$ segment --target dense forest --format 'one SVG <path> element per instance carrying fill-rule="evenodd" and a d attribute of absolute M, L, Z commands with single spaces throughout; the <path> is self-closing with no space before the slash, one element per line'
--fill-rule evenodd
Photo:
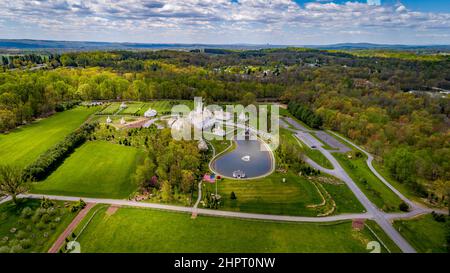
<path fill-rule="evenodd" d="M 0 74 L 0 131 L 7 131 L 39 117 L 48 115 L 74 101 L 105 99 L 148 100 L 155 99 L 191 99 L 195 96 L 202 96 L 208 101 L 239 101 L 249 93 L 260 99 L 275 99 L 281 102 L 301 105 L 301 110 L 296 109 L 301 120 L 303 116 L 314 117 L 321 126 L 341 133 L 367 148 L 396 180 L 406 185 L 419 195 L 440 202 L 448 192 L 450 185 L 450 99 L 442 95 L 431 96 L 427 93 L 409 93 L 410 90 L 431 91 L 450 89 L 450 57 L 446 55 L 436 55 L 431 58 L 415 57 L 414 53 L 391 54 L 387 57 L 346 52 L 288 48 L 241 51 L 225 50 L 163 51 L 125 51 L 68 53 L 61 55 L 34 56 L 30 54 L 19 57 L 2 57 L 3 70 Z"/>

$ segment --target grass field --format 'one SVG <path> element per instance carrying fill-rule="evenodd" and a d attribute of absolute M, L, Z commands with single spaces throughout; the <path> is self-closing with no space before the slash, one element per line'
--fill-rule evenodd
<path fill-rule="evenodd" d="M 102 110 L 99 114 L 106 115 L 111 115 L 117 113 L 121 104 L 120 102 L 114 102 L 112 103 Z"/>
<path fill-rule="evenodd" d="M 381 209 L 386 212 L 399 211 L 399 205 L 403 201 L 393 192 L 371 172 L 366 163 L 366 157 L 348 159 L 347 155 L 339 153 L 333 153 L 333 155 L 358 186 L 371 201 Z"/>
<path fill-rule="evenodd" d="M 434 220 L 431 214 L 429 214 L 414 219 L 408 220 L 395 221 L 394 226 L 404 237 L 418 252 L 425 253 L 448 253 L 446 237 L 450 230 L 450 224 L 445 222 L 438 222 Z M 447 217 L 447 222 L 449 221 L 449 217 Z"/>
<path fill-rule="evenodd" d="M 186 105 L 187 106 L 191 109 L 193 109 L 193 101 L 182 100 L 176 101 L 162 100 L 160 101 L 156 101 L 146 102 L 142 108 L 138 113 L 139 115 L 143 115 L 149 108 L 151 108 L 157 111 L 159 115 L 163 115 L 168 114 L 170 113 L 173 106 L 180 104 Z"/>
<path fill-rule="evenodd" d="M 37 193 L 86 197 L 113 198 L 126 198 L 138 187 L 131 182 L 131 176 L 135 169 L 138 158 L 138 150 L 134 148 L 109 143 L 100 141 L 88 142 L 79 148 L 54 172 L 43 182 L 33 183 L 32 192 Z"/>
<path fill-rule="evenodd" d="M 12 246 L 21 246 L 17 252 L 47 252 L 59 235 L 73 219 L 77 215 L 63 208 L 63 202 L 55 202 L 60 208 L 52 215 L 46 216 L 49 222 L 44 223 L 42 218 L 39 222 L 36 217 L 29 217 L 27 218 L 21 217 L 22 210 L 27 207 L 31 208 L 33 212 L 40 207 L 40 200 L 25 199 L 21 199 L 16 207 L 10 202 L 0 205 L 0 248 L 3 252 L 7 248 L 11 249 Z M 13 228 L 17 230 L 13 233 L 11 232 Z M 55 218 L 59 218 L 58 222 Z"/>
<path fill-rule="evenodd" d="M 318 209 L 308 208 L 308 205 L 320 204 L 322 200 L 316 188 L 311 181 L 290 172 L 284 174 L 275 172 L 269 176 L 264 178 L 252 180 L 236 180 L 228 179 L 218 182 L 218 192 L 222 197 L 222 205 L 221 209 L 235 211 L 287 215 L 318 216 Z M 338 213 L 362 212 L 363 208 L 356 199 L 348 188 L 343 184 L 338 185 L 324 184 L 325 189 L 330 193 L 338 208 Z M 204 183 L 204 187 L 211 192 L 215 192 L 215 184 Z M 235 200 L 229 199 L 233 191 L 238 199 Z M 282 182 L 282 178 L 286 178 L 286 182 Z"/>
<path fill-rule="evenodd" d="M 305 223 L 281 223 L 262 221 L 200 216 L 194 220 L 190 219 L 190 215 L 178 213 L 145 209 L 129 208 L 121 208 L 112 215 L 107 215 L 104 208 L 98 212 L 79 238 L 82 252 L 208 252 L 230 253 L 235 252 L 367 252 L 366 245 L 369 241 L 375 240 L 374 236 L 366 229 L 359 231 L 352 230 L 350 222 L 325 224 Z"/>
<path fill-rule="evenodd" d="M 147 109 L 149 109 L 144 107 L 144 103 L 135 102 L 133 103 L 127 103 L 127 108 L 126 108 L 119 112 L 119 114 L 124 115 L 130 115 L 138 113 L 140 110 L 144 110 L 144 113 Z"/>
<path fill-rule="evenodd" d="M 0 134 L 0 146 L 1 156 L 0 154 L 1 163 L 13 163 L 21 166 L 25 166 L 31 163 L 39 157 L 39 155 L 63 139 L 67 135 L 80 126 L 91 114 L 95 112 L 98 108 L 77 107 L 77 108 L 56 114 L 50 117 L 16 129 L 8 134 Z"/>

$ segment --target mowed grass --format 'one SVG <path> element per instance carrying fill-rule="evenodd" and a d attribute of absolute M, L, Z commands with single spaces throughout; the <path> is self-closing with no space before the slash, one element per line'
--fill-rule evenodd
<path fill-rule="evenodd" d="M 142 108 L 138 112 L 139 115 L 143 115 L 149 108 L 151 108 L 157 111 L 159 115 L 163 115 L 170 114 L 172 107 L 179 104 L 188 106 L 191 109 L 193 109 L 194 103 L 193 101 L 182 100 L 176 101 L 163 100 L 159 101 L 156 101 L 146 102 Z"/>
<path fill-rule="evenodd" d="M 446 236 L 450 231 L 450 224 L 445 222 L 438 222 L 434 220 L 431 214 L 429 214 L 414 219 L 395 221 L 394 226 L 404 237 L 418 252 L 425 253 L 448 253 Z M 447 221 L 449 221 L 449 217 L 447 217 Z"/>
<path fill-rule="evenodd" d="M 147 109 L 149 109 L 144 107 L 144 103 L 140 103 L 136 102 L 137 103 L 127 103 L 127 108 L 126 108 L 119 112 L 119 114 L 123 115 L 130 114 L 135 114 L 142 109 L 144 109 L 144 113 Z"/>
<path fill-rule="evenodd" d="M 359 231 L 353 230 L 350 222 L 321 224 L 315 223 L 294 223 L 261 221 L 215 217 L 199 216 L 195 219 L 190 219 L 190 214 L 134 208 L 121 208 L 112 215 L 105 214 L 105 208 L 98 212 L 78 239 L 81 245 L 82 252 L 108 253 L 115 252 L 194 252 L 227 253 L 256 252 L 260 253 L 271 252 L 357 252 L 367 253 L 366 246 L 369 241 L 375 240 L 374 236 L 366 229 Z"/>
<path fill-rule="evenodd" d="M 122 103 L 116 102 L 114 102 L 112 103 L 102 110 L 99 114 L 102 114 L 107 115 L 105 114 L 111 115 L 117 113 L 121 104 Z"/>
<path fill-rule="evenodd" d="M 127 198 L 137 187 L 131 180 L 131 176 L 135 170 L 139 154 L 136 148 L 113 144 L 101 141 L 88 142 L 79 148 L 55 171 L 45 180 L 42 182 L 33 183 L 32 192 L 45 194 L 87 197 L 112 198 Z"/>
<path fill-rule="evenodd" d="M 333 154 L 340 164 L 358 186 L 371 201 L 378 207 L 384 211 L 388 212 L 399 211 L 399 206 L 401 202 L 401 199 L 376 177 L 367 166 L 365 157 L 349 159 L 346 154 L 334 153 Z"/>
<path fill-rule="evenodd" d="M 1 164 L 15 164 L 24 167 L 35 160 L 45 151 L 60 141 L 66 136 L 80 126 L 89 116 L 95 112 L 98 108 L 77 107 L 68 111 L 57 113 L 52 116 L 14 130 L 8 134 L 0 134 L 0 154 Z"/>

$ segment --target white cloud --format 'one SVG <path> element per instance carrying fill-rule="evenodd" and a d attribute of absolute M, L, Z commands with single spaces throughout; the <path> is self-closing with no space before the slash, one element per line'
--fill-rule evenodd
<path fill-rule="evenodd" d="M 442 13 L 429 13 L 409 11 L 404 5 L 378 5 L 380 1 L 370 0 L 365 3 L 351 1 L 341 4 L 331 2 L 313 1 L 302 6 L 288 0 L 240 0 L 236 3 L 226 0 L 87 0 L 14 0 L 16 1 L 0 1 L 0 18 L 11 25 L 15 25 L 18 30 L 30 27 L 48 35 L 63 36 L 76 35 L 81 38 L 86 37 L 100 37 L 94 34 L 108 35 L 112 41 L 116 38 L 111 33 L 129 40 L 144 40 L 151 41 L 161 37 L 173 36 L 186 37 L 191 34 L 192 39 L 202 37 L 214 41 L 220 34 L 220 38 L 235 37 L 252 40 L 265 39 L 269 36 L 282 38 L 291 41 L 299 40 L 295 35 L 306 36 L 318 33 L 345 33 L 360 34 L 400 31 L 413 33 L 417 30 L 423 31 L 427 30 L 439 36 L 440 32 L 450 29 L 450 14 Z M 6 27 L 2 27 L 0 33 L 4 33 Z"/>

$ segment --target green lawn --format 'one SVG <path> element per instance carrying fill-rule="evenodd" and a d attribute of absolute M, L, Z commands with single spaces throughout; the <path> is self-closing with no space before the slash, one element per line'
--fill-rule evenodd
<path fill-rule="evenodd" d="M 36 209 L 40 207 L 40 200 L 25 199 L 21 199 L 16 207 L 10 202 L 0 205 L 0 252 L 4 252 L 9 250 L 9 252 L 46 252 L 62 232 L 73 219 L 76 214 L 71 212 L 63 206 L 64 202 L 55 202 L 57 207 L 49 213 L 48 209 L 45 214 L 48 216 L 35 217 L 37 216 L 23 217 L 20 215 L 24 208 L 28 207 L 32 209 L 32 214 L 34 214 Z M 12 247 L 16 250 L 11 251 Z"/>
<path fill-rule="evenodd" d="M 186 105 L 187 106 L 191 109 L 193 109 L 193 101 L 189 100 L 180 100 L 176 101 L 163 100 L 159 101 L 156 101 L 146 102 L 142 108 L 138 113 L 139 115 L 143 115 L 149 108 L 151 108 L 157 111 L 159 115 L 165 115 L 170 113 L 172 109 L 173 106 L 180 104 Z"/>
<path fill-rule="evenodd" d="M 192 221 L 189 214 L 134 208 L 120 208 L 114 215 L 105 214 L 105 209 L 96 214 L 93 220 L 79 237 L 82 252 L 202 252 L 236 253 L 245 252 L 366 252 L 366 244 L 370 241 L 375 240 L 374 236 L 366 229 L 359 231 L 352 230 L 350 222 L 321 224 L 311 223 L 286 223 L 201 216 Z"/>
<path fill-rule="evenodd" d="M 450 223 L 438 222 L 434 220 L 431 214 L 428 214 L 415 219 L 407 220 L 395 221 L 394 226 L 404 237 L 418 252 L 425 253 L 449 253 L 446 244 L 446 237 L 450 230 Z M 450 221 L 448 216 L 446 222 Z"/>
<path fill-rule="evenodd" d="M 0 134 L 0 139 L 1 163 L 13 163 L 21 166 L 25 166 L 31 163 L 39 157 L 39 155 L 63 139 L 67 135 L 80 126 L 91 114 L 95 112 L 98 108 L 77 107 L 77 108 L 56 114 L 50 117 L 16 129 L 8 134 Z"/>
<path fill-rule="evenodd" d="M 269 176 L 260 179 L 250 180 L 236 180 L 228 179 L 218 182 L 218 192 L 222 197 L 222 204 L 221 209 L 226 210 L 247 212 L 286 215 L 316 216 L 322 212 L 322 208 L 307 208 L 308 205 L 320 204 L 322 200 L 316 188 L 311 181 L 290 172 L 284 174 L 275 172 Z M 344 184 L 336 185 L 329 185 L 323 184 L 326 189 L 330 194 L 338 207 L 337 213 L 363 212 L 363 208 L 356 199 L 348 188 Z M 215 192 L 215 184 L 204 183 L 204 189 L 203 193 L 206 194 L 206 188 L 211 192 Z M 236 200 L 230 199 L 231 192 L 234 192 L 237 198 Z M 282 178 L 286 178 L 286 183 L 282 182 Z"/>
<path fill-rule="evenodd" d="M 399 211 L 399 204 L 403 201 L 393 192 L 371 172 L 366 163 L 366 159 L 365 157 L 349 159 L 346 154 L 338 153 L 333 153 L 333 155 L 344 169 L 358 186 L 372 202 L 385 212 Z"/>
<path fill-rule="evenodd" d="M 79 148 L 54 172 L 43 182 L 33 183 L 32 192 L 46 194 L 88 197 L 111 198 L 126 198 L 138 187 L 131 182 L 131 176 L 134 172 L 138 158 L 138 149 L 101 141 L 95 141 L 93 142 L 88 142 Z"/>
<path fill-rule="evenodd" d="M 127 108 L 123 109 L 119 114 L 124 115 L 131 114 L 135 114 L 141 110 L 144 110 L 144 113 L 147 109 L 149 109 L 144 107 L 144 103 L 134 102 L 136 103 L 127 103 Z"/>
<path fill-rule="evenodd" d="M 111 115 L 117 113 L 121 104 L 120 102 L 114 102 L 112 103 L 102 110 L 99 114 L 107 115 Z"/>

